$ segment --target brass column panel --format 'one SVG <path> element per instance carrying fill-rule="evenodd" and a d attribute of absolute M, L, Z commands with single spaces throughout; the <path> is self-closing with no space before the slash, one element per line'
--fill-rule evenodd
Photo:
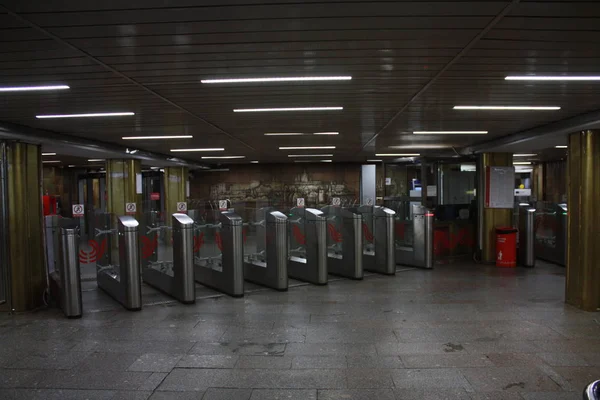
<path fill-rule="evenodd" d="M 107 202 L 107 211 L 118 216 L 126 215 L 125 207 L 126 203 L 136 203 L 137 207 L 137 211 L 135 218 L 139 220 L 142 210 L 142 194 L 136 194 L 136 177 L 139 173 L 141 178 L 141 161 L 133 159 L 112 159 L 106 161 L 106 180 Z"/>
<path fill-rule="evenodd" d="M 177 202 L 187 202 L 186 188 L 188 177 L 188 168 L 184 167 L 166 167 L 164 170 L 164 200 L 166 216 L 165 223 L 169 225 L 171 224 L 171 215 L 177 212 Z"/>
<path fill-rule="evenodd" d="M 483 202 L 479 202 L 480 206 L 484 208 L 481 214 L 483 219 L 481 226 L 483 231 L 482 240 L 482 261 L 488 263 L 492 263 L 496 261 L 495 240 L 496 236 L 495 232 L 495 228 L 499 226 L 512 226 L 513 209 L 501 209 L 485 208 Z M 491 166 L 513 166 L 513 158 L 512 153 L 481 153 L 483 169 L 479 174 L 485 174 L 486 167 Z M 481 193 L 477 193 L 478 196 L 485 196 L 485 188 L 484 186 Z"/>
<path fill-rule="evenodd" d="M 567 190 L 568 194 L 568 246 L 565 299 L 567 303 L 587 311 L 600 311 L 600 248 L 599 244 L 600 232 L 600 214 L 597 209 L 600 198 L 600 131 L 585 131 L 571 134 L 569 138 L 568 173 L 569 177 Z"/>
<path fill-rule="evenodd" d="M 8 234 L 5 238 L 8 242 L 8 267 L 10 279 L 10 308 L 15 311 L 26 311 L 40 307 L 43 303 L 43 296 L 47 283 L 45 265 L 43 237 L 41 152 L 40 146 L 17 142 L 6 142 L 6 155 L 8 167 L 6 177 L 8 215 L 7 222 Z"/>

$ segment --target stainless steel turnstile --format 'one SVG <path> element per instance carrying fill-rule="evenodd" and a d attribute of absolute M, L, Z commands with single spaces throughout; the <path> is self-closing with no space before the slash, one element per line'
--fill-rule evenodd
<path fill-rule="evenodd" d="M 194 242 L 195 255 L 194 259 L 195 281 L 235 297 L 240 297 L 244 294 L 243 257 L 243 247 L 242 218 L 231 211 L 224 211 L 217 214 L 215 220 L 209 222 L 199 218 L 195 221 L 194 230 Z"/>
<path fill-rule="evenodd" d="M 398 264 L 418 267 L 430 269 L 433 268 L 433 255 L 434 229 L 433 224 L 435 216 L 432 211 L 427 210 L 424 206 L 417 204 L 412 204 L 412 220 L 406 221 L 394 221 L 398 225 L 404 225 L 400 227 L 404 233 L 404 237 L 397 240 L 395 244 L 396 260 Z"/>
<path fill-rule="evenodd" d="M 49 273 L 49 277 L 55 285 L 58 290 L 58 294 L 60 307 L 67 318 L 80 318 L 83 313 L 80 272 L 79 249 L 79 226 L 60 227 L 58 251 L 55 267 Z M 47 246 L 52 246 L 55 236 L 47 244 Z M 47 260 L 53 264 L 55 260 Z"/>
<path fill-rule="evenodd" d="M 114 251 L 107 252 L 108 257 L 97 260 L 97 283 L 99 287 L 129 310 L 141 310 L 142 306 L 141 291 L 141 268 L 138 229 L 139 224 L 132 216 L 117 216 L 118 226 L 116 232 L 111 227 L 110 214 L 104 214 L 108 217 L 104 227 L 95 227 L 95 237 L 105 236 L 108 244 Z M 118 252 L 118 265 L 113 264 L 117 257 L 113 257 L 115 252 Z"/>
<path fill-rule="evenodd" d="M 362 215 L 363 254 L 363 266 L 364 270 L 391 275 L 395 275 L 396 266 L 394 246 L 394 220 L 395 212 L 387 207 L 363 205 L 357 208 L 351 208 L 350 210 Z"/>
<path fill-rule="evenodd" d="M 256 210 L 256 218 L 255 222 L 251 222 L 256 228 L 256 235 L 251 238 L 246 239 L 245 247 L 249 248 L 252 247 L 252 251 L 244 251 L 244 278 L 249 281 L 272 288 L 277 290 L 284 291 L 288 289 L 288 236 L 287 217 L 279 211 L 275 211 L 272 207 L 264 207 Z M 254 243 L 246 243 L 250 240 L 254 241 Z"/>
<path fill-rule="evenodd" d="M 144 282 L 170 295 L 185 304 L 195 303 L 194 260 L 194 221 L 185 214 L 177 213 L 172 215 L 172 227 L 160 224 L 160 222 L 151 220 L 155 213 L 151 212 L 147 216 L 150 220 L 144 225 L 145 242 L 141 252 L 144 259 L 143 278 Z M 160 249 L 171 257 L 158 257 Z M 172 239 L 172 248 L 165 251 L 164 247 L 169 247 Z"/>
<path fill-rule="evenodd" d="M 327 220 L 327 254 L 328 258 L 327 263 L 328 273 L 338 275 L 354 279 L 362 279 L 364 274 L 363 271 L 363 235 L 362 226 L 363 220 L 361 214 L 353 212 L 348 209 L 332 205 L 321 208 Z"/>
<path fill-rule="evenodd" d="M 518 251 L 517 255 L 519 264 L 526 267 L 535 267 L 535 208 L 527 206 L 519 206 L 519 234 Z"/>
<path fill-rule="evenodd" d="M 537 258 L 564 266 L 566 266 L 568 242 L 567 244 L 568 214 L 567 204 L 561 203 L 538 202 L 536 205 L 535 253 Z"/>
<path fill-rule="evenodd" d="M 327 255 L 326 228 L 326 220 L 322 211 L 316 209 L 296 207 L 290 210 L 290 216 L 288 220 L 289 234 L 289 250 L 288 275 L 292 278 L 308 282 L 319 285 L 326 285 L 328 280 Z"/>

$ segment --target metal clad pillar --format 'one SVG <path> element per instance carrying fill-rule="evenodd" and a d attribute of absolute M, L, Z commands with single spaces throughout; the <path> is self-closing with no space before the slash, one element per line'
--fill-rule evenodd
<path fill-rule="evenodd" d="M 43 305 L 43 294 L 47 286 L 44 256 L 42 204 L 41 150 L 41 146 L 17 142 L 0 142 L 0 165 L 1 173 L 0 202 L 1 220 L 0 229 L 0 279 L 0 311 L 25 311 L 34 309 Z"/>
<path fill-rule="evenodd" d="M 568 173 L 569 177 L 568 184 L 568 246 L 566 284 L 566 302 L 572 305 L 587 311 L 600 311 L 600 251 L 597 240 L 600 236 L 600 213 L 596 212 L 600 199 L 600 130 L 590 131 L 572 133 L 569 138 Z"/>
<path fill-rule="evenodd" d="M 106 190 L 108 199 L 107 203 L 107 211 L 118 216 L 126 215 L 125 207 L 127 203 L 135 203 L 137 207 L 136 215 L 130 214 L 139 220 L 141 215 L 142 195 L 141 190 L 137 190 L 137 179 L 141 180 L 141 164 L 140 160 L 130 159 L 112 159 L 106 161 Z"/>
<path fill-rule="evenodd" d="M 187 201 L 187 195 L 186 191 L 188 176 L 188 167 L 166 167 L 164 170 L 164 197 L 165 211 L 166 215 L 171 215 L 180 212 L 177 208 L 177 203 Z M 169 219 L 169 225 L 171 222 Z"/>

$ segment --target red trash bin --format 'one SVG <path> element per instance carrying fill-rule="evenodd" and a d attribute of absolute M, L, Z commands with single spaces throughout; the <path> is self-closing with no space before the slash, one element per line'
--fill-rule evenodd
<path fill-rule="evenodd" d="M 517 249 L 517 229 L 510 227 L 498 227 L 496 230 L 496 266 L 501 267 L 512 268 L 516 267 Z"/>

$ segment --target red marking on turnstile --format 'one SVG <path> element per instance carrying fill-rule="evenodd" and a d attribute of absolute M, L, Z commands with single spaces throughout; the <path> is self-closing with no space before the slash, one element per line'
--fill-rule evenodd
<path fill-rule="evenodd" d="M 337 230 L 334 224 L 330 223 L 328 225 L 328 229 L 331 237 L 334 242 L 338 243 L 342 242 L 343 238 L 341 233 L 337 231 Z"/>
<path fill-rule="evenodd" d="M 85 264 L 97 262 L 98 260 L 102 258 L 106 251 L 107 243 L 107 238 L 104 238 L 100 244 L 94 240 L 89 240 L 88 244 L 92 249 L 89 251 L 80 250 L 79 257 L 80 263 Z"/>
<path fill-rule="evenodd" d="M 405 233 L 405 223 L 403 222 L 396 222 L 395 225 L 395 234 L 397 239 L 404 239 Z"/>
<path fill-rule="evenodd" d="M 142 258 L 145 259 L 153 255 L 158 245 L 158 235 L 155 235 L 152 239 L 146 236 L 142 236 L 141 238 L 142 244 Z"/>
<path fill-rule="evenodd" d="M 200 250 L 204 243 L 204 237 L 205 233 L 203 232 L 201 232 L 198 236 L 194 236 L 193 241 L 193 249 L 194 253 L 198 252 Z"/>
<path fill-rule="evenodd" d="M 451 250 L 455 248 L 460 244 L 465 246 L 472 247 L 474 246 L 474 238 L 470 234 L 470 230 L 467 228 L 462 228 L 455 234 L 449 233 L 447 230 L 437 229 L 434 230 L 434 255 L 441 255 L 444 250 Z"/>
<path fill-rule="evenodd" d="M 243 242 L 246 243 L 247 235 L 247 228 L 245 228 L 242 230 Z"/>
<path fill-rule="evenodd" d="M 362 226 L 364 237 L 367 241 L 372 243 L 374 238 L 366 223 L 363 223 Z"/>
<path fill-rule="evenodd" d="M 216 232 L 215 235 L 215 240 L 218 247 L 221 252 L 222 250 L 222 240 L 220 232 Z"/>
<path fill-rule="evenodd" d="M 298 244 L 305 245 L 305 235 L 303 235 L 301 230 L 299 226 L 297 225 L 293 225 L 293 234 L 294 238 Z"/>

